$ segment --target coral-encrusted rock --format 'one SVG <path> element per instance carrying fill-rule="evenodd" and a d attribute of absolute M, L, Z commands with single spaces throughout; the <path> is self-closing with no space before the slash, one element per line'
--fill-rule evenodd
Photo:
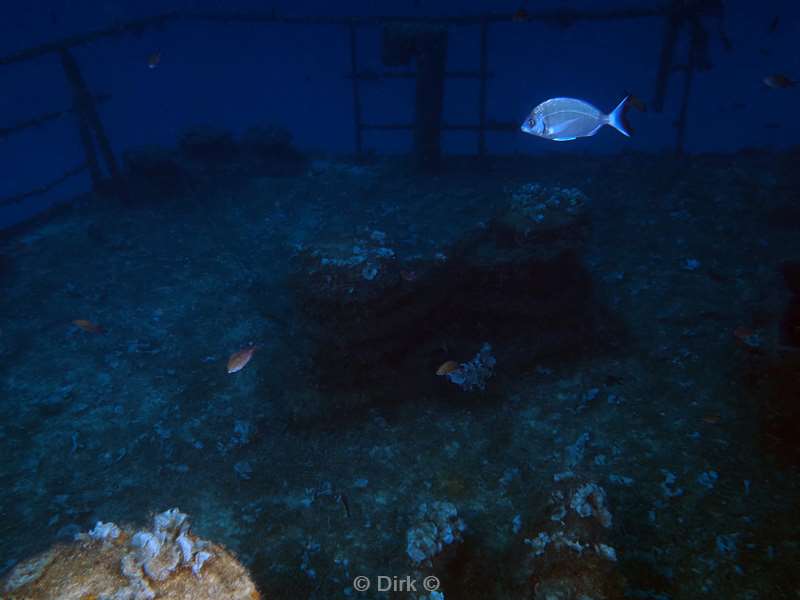
<path fill-rule="evenodd" d="M 507 236 L 513 239 L 517 244 L 509 244 L 526 248 L 528 254 L 532 253 L 540 259 L 548 259 L 565 250 L 576 250 L 582 246 L 588 235 L 588 220 L 586 213 L 588 199 L 581 191 L 574 188 L 549 188 L 536 183 L 530 183 L 513 190 L 509 208 L 497 221 L 495 226 L 499 237 Z"/>
<path fill-rule="evenodd" d="M 295 291 L 311 329 L 308 338 L 315 340 L 314 373 L 324 387 L 347 388 L 384 385 L 385 389 L 422 392 L 442 383 L 433 376 L 438 366 L 449 359 L 464 364 L 488 341 L 496 355 L 498 368 L 508 372 L 543 355 L 553 356 L 580 349 L 593 340 L 596 315 L 605 313 L 594 304 L 589 275 L 581 263 L 582 250 L 588 235 L 587 199 L 581 192 L 529 184 L 513 191 L 496 218 L 484 225 L 467 227 L 439 249 L 392 243 L 389 239 L 415 239 L 400 232 L 388 237 L 380 231 L 363 238 L 318 241 L 298 253 Z"/>
<path fill-rule="evenodd" d="M 407 554 L 415 565 L 429 561 L 441 552 L 446 546 L 462 540 L 462 533 L 466 527 L 458 515 L 457 509 L 452 503 L 444 501 L 436 501 L 429 503 L 425 503 L 420 506 L 416 524 L 407 531 Z"/>
<path fill-rule="evenodd" d="M 258 600 L 259 595 L 245 568 L 222 546 L 197 538 L 190 533 L 187 516 L 175 509 L 156 515 L 152 530 L 136 531 L 109 523 L 99 523 L 87 534 L 79 534 L 73 544 L 55 546 L 41 555 L 18 564 L 0 583 L 2 598 L 34 600 L 86 600 L 90 598 L 116 600 L 218 600 L 222 598 L 233 600 Z"/>
<path fill-rule="evenodd" d="M 337 242 L 320 243 L 301 252 L 298 263 L 296 291 L 313 330 L 311 337 L 318 341 L 315 356 L 315 373 L 322 385 L 355 387 L 381 380 L 383 367 L 397 363 L 398 358 L 408 354 L 417 334 L 417 330 L 446 299 L 447 288 L 436 284 L 436 280 L 445 270 L 442 261 L 398 261 L 396 250 L 381 235 L 373 237 Z"/>
<path fill-rule="evenodd" d="M 591 598 L 595 600 L 616 600 L 623 597 L 622 579 L 616 568 L 617 557 L 615 549 L 606 543 L 609 530 L 612 524 L 612 516 L 606 504 L 606 494 L 603 488 L 594 483 L 583 483 L 576 486 L 563 485 L 552 493 L 553 512 L 524 543 L 530 548 L 529 561 L 530 580 L 533 600 L 579 600 L 583 598 Z"/>
<path fill-rule="evenodd" d="M 452 503 L 445 501 L 436 501 L 421 504 L 414 523 L 407 531 L 406 553 L 412 564 L 412 579 L 421 583 L 432 575 L 439 581 L 451 562 L 455 560 L 465 527 L 463 520 L 458 515 L 458 511 Z M 422 599 L 430 596 L 421 595 L 412 597 Z"/>

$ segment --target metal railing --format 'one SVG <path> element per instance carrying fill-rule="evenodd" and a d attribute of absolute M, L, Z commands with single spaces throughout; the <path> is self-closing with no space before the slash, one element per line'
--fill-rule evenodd
<path fill-rule="evenodd" d="M 362 119 L 360 82 L 380 78 L 414 79 L 417 75 L 417 70 L 372 72 L 358 68 L 357 28 L 399 24 L 449 27 L 478 26 L 480 33 L 480 58 L 478 69 L 473 71 L 444 71 L 445 78 L 474 79 L 479 82 L 478 119 L 475 124 L 442 124 L 442 130 L 473 131 L 478 134 L 478 154 L 486 153 L 486 132 L 491 131 L 517 131 L 517 124 L 490 121 L 486 113 L 488 82 L 492 76 L 488 62 L 489 31 L 491 26 L 502 23 L 549 23 L 565 27 L 578 22 L 602 22 L 648 18 L 664 18 L 665 30 L 660 52 L 653 104 L 656 111 L 662 111 L 670 77 L 675 71 L 684 73 L 684 86 L 676 127 L 676 149 L 679 154 L 684 151 L 686 116 L 694 73 L 701 69 L 709 38 L 700 20 L 722 6 L 722 0 L 670 0 L 657 8 L 614 8 L 599 10 L 560 9 L 443 17 L 408 16 L 380 16 L 346 17 L 316 16 L 295 17 L 282 15 L 275 12 L 172 12 L 122 23 L 50 42 L 0 57 L 0 66 L 8 66 L 58 53 L 72 93 L 73 102 L 71 107 L 37 116 L 0 128 L 0 139 L 46 125 L 66 115 L 75 115 L 86 160 L 49 182 L 29 191 L 0 199 L 0 207 L 11 205 L 48 192 L 73 176 L 88 170 L 95 190 L 108 180 L 119 194 L 124 194 L 119 168 L 97 109 L 98 104 L 109 101 L 110 95 L 91 93 L 70 50 L 98 40 L 131 34 L 140 35 L 148 29 L 160 29 L 179 21 L 230 23 L 257 23 L 287 25 L 327 25 L 344 27 L 349 34 L 350 52 L 350 72 L 345 76 L 352 80 L 355 150 L 358 155 L 363 151 L 363 132 L 369 130 L 398 131 L 414 129 L 411 123 L 364 123 Z M 687 56 L 679 67 L 674 67 L 674 55 L 681 33 L 688 28 L 690 42 Z M 105 178 L 101 161 L 107 173 Z"/>

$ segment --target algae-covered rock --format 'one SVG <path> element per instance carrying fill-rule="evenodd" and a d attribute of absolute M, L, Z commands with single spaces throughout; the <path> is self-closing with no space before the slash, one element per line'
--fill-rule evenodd
<path fill-rule="evenodd" d="M 198 538 L 191 534 L 188 517 L 175 508 L 155 516 L 152 529 L 137 530 L 108 523 L 99 523 L 88 534 L 79 534 L 74 542 L 55 546 L 43 553 L 19 564 L 0 582 L 0 597 L 4 600 L 217 600 L 257 600 L 260 596 L 247 571 L 225 547 Z"/>
<path fill-rule="evenodd" d="M 417 522 L 407 532 L 407 554 L 415 565 L 431 560 L 443 550 L 446 546 L 462 540 L 462 533 L 466 527 L 459 517 L 456 507 L 452 503 L 445 501 L 436 501 L 422 504 L 417 517 Z"/>
<path fill-rule="evenodd" d="M 535 600 L 580 600 L 587 597 L 596 600 L 615 600 L 622 597 L 622 579 L 617 567 L 617 556 L 615 548 L 608 543 L 609 531 L 613 522 L 611 513 L 607 506 L 607 498 L 605 490 L 594 482 L 582 482 L 575 487 L 565 482 L 554 490 L 551 496 L 553 513 L 538 525 L 536 533 L 525 538 L 525 544 L 530 548 L 528 557 L 529 563 L 531 598 Z"/>

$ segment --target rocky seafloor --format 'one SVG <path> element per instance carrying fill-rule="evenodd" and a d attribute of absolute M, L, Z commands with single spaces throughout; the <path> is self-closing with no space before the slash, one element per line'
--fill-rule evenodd
<path fill-rule="evenodd" d="M 680 160 L 661 156 L 506 158 L 480 162 L 453 160 L 439 177 L 415 177 L 398 161 L 356 162 L 315 157 L 285 173 L 212 164 L 165 190 L 162 180 L 132 182 L 126 202 L 99 197 L 7 234 L 0 245 L 0 577 L 24 559 L 104 522 L 140 522 L 174 505 L 191 515 L 195 534 L 229 548 L 249 570 L 263 598 L 576 598 L 590 589 L 596 598 L 795 598 L 800 588 L 800 479 L 798 475 L 798 355 L 792 343 L 792 296 L 784 262 L 800 259 L 800 155 L 751 153 Z M 408 594 L 353 590 L 355 576 L 431 576 L 442 581 L 438 594 Z M 536 229 L 552 198 L 577 199 L 580 209 L 546 236 Z M 507 236 L 508 212 L 521 197 L 531 227 Z M 258 346 L 249 364 L 236 374 L 225 372 L 229 355 L 252 344 Z M 446 359 L 455 361 L 450 374 L 435 375 Z M 92 321 L 102 332 L 73 324 L 76 319 Z"/>

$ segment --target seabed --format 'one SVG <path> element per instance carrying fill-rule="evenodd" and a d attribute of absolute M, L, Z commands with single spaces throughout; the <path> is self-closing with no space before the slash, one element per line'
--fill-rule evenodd
<path fill-rule="evenodd" d="M 780 272 L 783 261 L 798 259 L 800 164 L 796 152 L 674 158 L 657 155 L 522 157 L 447 160 L 440 176 L 415 176 L 402 160 L 311 157 L 292 172 L 265 173 L 247 162 L 196 161 L 168 190 L 132 173 L 127 199 L 92 198 L 11 233 L 2 240 L 0 355 L 0 568 L 7 573 L 17 562 L 103 522 L 140 523 L 173 506 L 192 516 L 194 533 L 229 548 L 249 570 L 264 598 L 406 597 L 352 589 L 354 576 L 436 574 L 445 598 L 540 598 L 549 584 L 574 591 L 600 577 L 612 583 L 598 598 L 796 598 L 800 557 L 798 450 L 799 351 L 784 340 L 785 312 L 793 297 Z M 395 312 L 365 314 L 364 320 L 331 313 L 328 331 L 323 306 L 309 300 L 344 288 L 321 288 L 320 248 L 350 249 L 353 297 L 409 288 L 402 306 L 432 301 L 435 283 L 463 264 L 446 251 L 492 223 L 532 183 L 548 191 L 579 190 L 584 200 L 580 243 L 567 249 L 582 278 L 579 295 L 561 306 L 558 330 L 513 315 L 501 321 L 463 308 L 481 300 L 474 286 L 412 320 L 402 344 L 364 352 L 334 340 L 331 333 L 390 323 Z M 448 359 L 467 364 L 488 342 L 496 362 L 476 388 L 464 389 L 435 370 Z M 419 555 L 414 533 L 453 506 L 451 538 Z M 549 275 L 522 288 L 495 281 L 485 294 L 498 306 L 497 293 L 548 298 Z M 227 357 L 252 343 L 259 348 L 239 373 L 226 373 Z M 583 548 L 548 545 L 560 532 Z M 86 318 L 105 330 L 94 334 L 72 324 Z M 602 523 L 582 527 L 587 512 Z"/>

